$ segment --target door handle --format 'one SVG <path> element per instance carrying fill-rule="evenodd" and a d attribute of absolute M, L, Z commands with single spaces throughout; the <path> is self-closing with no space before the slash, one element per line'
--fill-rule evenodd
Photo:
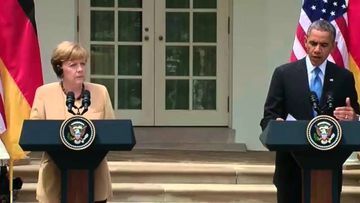
<path fill-rule="evenodd" d="M 159 37 L 160 42 L 161 41 L 163 40 L 163 36 L 161 34 Z"/>

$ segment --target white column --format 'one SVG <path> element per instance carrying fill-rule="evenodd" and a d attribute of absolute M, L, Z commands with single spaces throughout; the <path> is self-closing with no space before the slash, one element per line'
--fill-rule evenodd
<path fill-rule="evenodd" d="M 5 160 L 9 160 L 10 158 L 8 153 L 1 139 L 0 140 L 0 159 L 1 161 Z"/>

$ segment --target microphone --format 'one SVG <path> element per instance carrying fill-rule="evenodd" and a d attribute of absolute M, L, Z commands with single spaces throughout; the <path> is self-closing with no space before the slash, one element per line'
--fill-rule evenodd
<path fill-rule="evenodd" d="M 82 115 L 88 111 L 88 107 L 89 107 L 91 103 L 91 99 L 90 92 L 88 90 L 84 90 L 82 99 L 82 103 L 83 111 L 81 115 Z"/>
<path fill-rule="evenodd" d="M 75 97 L 74 92 L 71 92 L 71 91 L 67 93 L 66 96 L 66 104 L 68 112 L 74 115 L 75 115 L 75 114 L 72 109 L 74 106 L 75 101 Z"/>
<path fill-rule="evenodd" d="M 327 115 L 331 116 L 333 115 L 334 107 L 334 98 L 332 92 L 328 92 L 326 102 L 326 104 L 324 108 L 324 113 L 325 111 Z"/>
<path fill-rule="evenodd" d="M 333 92 L 329 92 L 327 96 L 326 105 L 327 103 L 327 108 L 330 110 L 334 108 L 334 104 L 332 103 L 334 103 L 334 99 L 332 93 Z"/>
<path fill-rule="evenodd" d="M 311 91 L 310 94 L 310 103 L 311 103 L 313 108 L 319 116 L 321 113 L 319 106 L 319 101 L 317 96 L 315 92 L 313 91 Z"/>

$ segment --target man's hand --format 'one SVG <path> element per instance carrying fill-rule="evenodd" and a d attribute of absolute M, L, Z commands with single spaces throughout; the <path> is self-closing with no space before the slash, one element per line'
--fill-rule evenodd
<path fill-rule="evenodd" d="M 354 110 L 351 106 L 350 98 L 348 96 L 346 99 L 346 106 L 340 107 L 335 108 L 334 112 L 333 113 L 336 119 L 338 119 L 340 121 L 347 121 L 358 120 L 358 116 L 354 111 Z"/>

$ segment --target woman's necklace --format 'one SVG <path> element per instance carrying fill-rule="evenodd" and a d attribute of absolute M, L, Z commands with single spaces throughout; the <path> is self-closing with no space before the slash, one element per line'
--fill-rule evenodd
<path fill-rule="evenodd" d="M 76 98 L 76 100 L 80 100 L 82 98 L 84 91 L 84 84 L 82 84 L 81 94 Z M 66 96 L 67 94 L 67 93 L 63 85 L 63 81 L 60 81 L 60 83 L 62 90 L 63 91 Z"/>

